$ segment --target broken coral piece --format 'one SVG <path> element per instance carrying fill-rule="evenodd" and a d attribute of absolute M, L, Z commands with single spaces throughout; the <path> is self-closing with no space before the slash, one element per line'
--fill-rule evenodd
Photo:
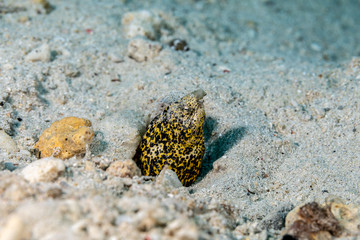
<path fill-rule="evenodd" d="M 75 117 L 67 117 L 60 120 L 56 121 L 48 128 L 44 130 L 34 148 L 39 150 L 39 157 L 42 158 L 51 156 L 63 159 L 67 159 L 72 157 L 75 155 L 80 155 L 86 152 L 86 145 L 91 143 L 94 136 L 94 132 L 91 128 L 91 123 L 89 120 Z"/>
<path fill-rule="evenodd" d="M 312 202 L 301 206 L 298 206 L 294 209 L 286 216 L 285 229 L 282 239 L 308 239 L 332 239 L 335 237 L 355 237 L 360 235 L 360 206 L 351 204 L 348 205 L 344 204 L 342 200 L 338 198 L 331 197 L 331 198 L 326 199 L 326 203 L 320 205 L 316 202 Z"/>
<path fill-rule="evenodd" d="M 342 199 L 336 198 L 330 198 L 326 199 L 326 201 L 329 206 L 331 211 L 334 216 L 339 222 L 340 226 L 343 228 L 343 232 L 342 237 L 349 236 L 357 236 L 357 238 L 360 234 L 360 205 L 356 204 L 345 204 Z"/>
<path fill-rule="evenodd" d="M 28 53 L 25 57 L 25 61 L 30 62 L 35 62 L 39 61 L 44 62 L 49 62 L 51 59 L 51 51 L 49 45 L 46 43 L 45 43 L 39 47 L 34 49 Z"/>

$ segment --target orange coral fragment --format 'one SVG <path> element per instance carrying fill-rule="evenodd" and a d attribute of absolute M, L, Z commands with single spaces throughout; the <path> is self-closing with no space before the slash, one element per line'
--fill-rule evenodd
<path fill-rule="evenodd" d="M 67 117 L 60 120 L 56 121 L 48 128 L 44 130 L 34 148 L 39 150 L 39 157 L 42 158 L 52 156 L 63 159 L 67 159 L 72 157 L 75 155 L 79 155 L 86 152 L 86 145 L 91 143 L 94 136 L 94 132 L 91 128 L 91 123 L 89 120 L 75 117 Z"/>

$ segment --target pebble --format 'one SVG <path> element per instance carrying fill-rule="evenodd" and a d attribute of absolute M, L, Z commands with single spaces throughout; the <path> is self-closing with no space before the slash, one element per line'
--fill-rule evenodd
<path fill-rule="evenodd" d="M 345 204 L 343 199 L 338 198 L 334 197 L 330 197 L 326 199 L 327 204 L 330 206 L 330 210 L 333 215 L 338 221 L 343 230 L 344 229 L 345 229 L 345 233 L 352 236 L 359 236 L 360 230 L 359 228 L 360 224 L 360 205 L 358 204 Z"/>
<path fill-rule="evenodd" d="M 15 152 L 19 151 L 19 150 L 16 143 L 15 142 L 4 130 L 0 130 L 0 152 L 14 153 Z"/>
<path fill-rule="evenodd" d="M 50 182 L 54 181 L 65 172 L 65 165 L 63 161 L 59 159 L 52 157 L 47 157 L 49 158 L 44 158 L 33 162 L 31 163 L 22 170 L 22 175 L 27 181 L 32 182 Z"/>
<path fill-rule="evenodd" d="M 141 172 L 140 170 L 134 161 L 130 159 L 128 159 L 124 161 L 116 161 L 112 163 L 106 171 L 111 175 L 124 178 L 125 177 L 132 178 L 135 176 L 141 176 Z"/>
<path fill-rule="evenodd" d="M 321 204 L 316 202 L 313 202 L 298 206 L 288 213 L 285 220 L 285 230 L 283 230 L 283 236 L 296 238 L 299 239 L 304 239 L 310 236 L 314 239 L 332 239 L 335 237 L 355 237 L 359 235 L 360 217 L 360 206 L 355 204 L 345 204 L 343 200 L 336 197 L 332 196 L 327 198 L 325 203 Z"/>
<path fill-rule="evenodd" d="M 63 159 L 67 159 L 73 157 L 74 155 L 79 156 L 86 152 L 86 145 L 90 144 L 94 136 L 94 132 L 91 128 L 91 123 L 89 120 L 75 117 L 66 117 L 51 124 L 49 128 L 45 129 L 41 135 L 38 142 L 35 144 L 34 148 L 38 150 L 40 158 L 46 157 L 53 156 Z"/>
<path fill-rule="evenodd" d="M 310 46 L 313 51 L 320 52 L 322 50 L 322 46 L 317 43 L 311 43 Z"/>
<path fill-rule="evenodd" d="M 162 170 L 156 180 L 156 185 L 161 186 L 162 189 L 167 192 L 172 192 L 174 189 L 179 188 L 183 186 L 179 179 L 177 175 L 173 170 L 169 169 L 167 165 L 162 169 Z"/>
<path fill-rule="evenodd" d="M 3 228 L 1 229 L 0 236 L 0 240 L 17 240 L 28 239 L 30 238 L 30 234 L 28 230 L 26 229 L 26 225 L 22 220 L 20 216 L 16 215 L 12 215 L 7 221 Z"/>
<path fill-rule="evenodd" d="M 133 59 L 139 62 L 143 62 L 154 58 L 160 54 L 158 53 L 162 50 L 162 45 L 159 43 L 148 40 L 141 38 L 134 38 L 129 42 L 128 47 L 128 56 Z"/>
<path fill-rule="evenodd" d="M 155 40 L 159 30 L 160 30 L 160 26 L 162 20 L 159 15 L 149 11 L 145 10 L 138 11 L 125 13 L 122 19 L 122 24 L 123 32 L 126 38 L 130 39 L 137 36 L 142 36 L 152 40 Z"/>
<path fill-rule="evenodd" d="M 177 51 L 189 51 L 190 49 L 186 41 L 182 39 L 173 39 L 169 44 L 170 48 Z"/>
<path fill-rule="evenodd" d="M 51 51 L 49 45 L 46 43 L 39 47 L 34 49 L 29 53 L 25 56 L 25 61 L 32 62 L 40 61 L 45 62 L 49 62 L 51 59 Z"/>

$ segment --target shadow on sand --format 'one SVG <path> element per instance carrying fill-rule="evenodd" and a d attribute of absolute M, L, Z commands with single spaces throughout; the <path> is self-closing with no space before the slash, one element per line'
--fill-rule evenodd
<path fill-rule="evenodd" d="M 215 118 L 209 117 L 205 119 L 204 130 L 206 151 L 203 160 L 202 168 L 198 180 L 203 179 L 213 168 L 213 163 L 220 158 L 240 140 L 244 137 L 246 131 L 246 127 L 239 127 L 231 129 L 227 131 L 223 134 L 219 136 L 213 137 L 212 136 L 218 124 Z"/>

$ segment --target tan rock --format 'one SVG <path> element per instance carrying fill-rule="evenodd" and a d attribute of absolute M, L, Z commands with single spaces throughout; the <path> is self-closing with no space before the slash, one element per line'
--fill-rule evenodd
<path fill-rule="evenodd" d="M 94 136 L 94 132 L 91 128 L 91 123 L 89 120 L 75 117 L 67 117 L 54 122 L 50 127 L 43 131 L 42 135 L 40 136 L 39 141 L 35 144 L 34 148 L 39 150 L 39 158 L 54 156 L 63 159 L 67 159 L 72 157 L 75 155 L 79 155 L 86 152 L 86 145 L 91 143 Z"/>
<path fill-rule="evenodd" d="M 125 177 L 132 178 L 135 176 L 141 176 L 141 172 L 134 161 L 130 159 L 123 161 L 116 161 L 112 163 L 106 171 L 111 175 L 119 177 Z"/>

